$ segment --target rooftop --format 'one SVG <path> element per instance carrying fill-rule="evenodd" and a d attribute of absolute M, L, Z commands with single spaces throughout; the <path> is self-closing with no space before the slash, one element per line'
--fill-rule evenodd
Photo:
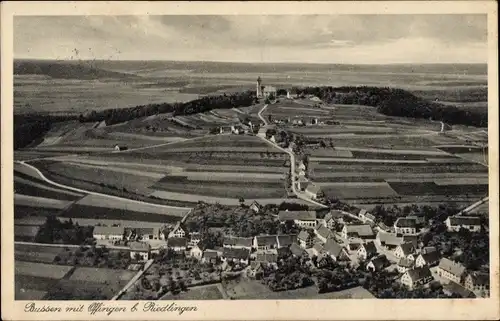
<path fill-rule="evenodd" d="M 225 237 L 222 244 L 230 246 L 234 246 L 251 247 L 253 243 L 253 238 L 233 237 Z"/>
<path fill-rule="evenodd" d="M 359 225 L 355 224 L 353 225 L 346 225 L 345 227 L 347 230 L 347 234 L 356 234 L 361 237 L 364 236 L 373 236 L 374 234 L 373 230 L 370 225 L 366 224 Z"/>
<path fill-rule="evenodd" d="M 116 227 L 110 226 L 112 227 L 104 226 L 95 226 L 93 232 L 94 235 L 123 235 L 125 230 L 124 227 Z"/>
<path fill-rule="evenodd" d="M 316 220 L 316 212 L 314 211 L 280 211 L 278 214 L 278 218 L 280 222 L 282 222 L 292 220 L 296 220 L 309 221 Z"/>
<path fill-rule="evenodd" d="M 479 217 L 459 216 L 451 216 L 453 217 L 449 217 L 451 226 L 455 226 L 468 225 L 468 226 L 475 225 L 480 225 L 481 223 L 481 221 Z"/>
<path fill-rule="evenodd" d="M 416 220 L 417 219 L 405 218 L 398 218 L 394 224 L 395 227 L 402 228 L 416 228 L 417 223 Z"/>
<path fill-rule="evenodd" d="M 279 247 L 284 247 L 289 246 L 293 243 L 295 243 L 297 239 L 297 235 L 293 234 L 289 234 L 291 235 L 279 235 L 277 236 L 278 240 L 278 243 Z"/>
<path fill-rule="evenodd" d="M 465 267 L 461 264 L 457 262 L 455 262 L 447 258 L 442 258 L 439 263 L 439 268 L 457 276 L 461 276 L 465 271 Z"/>
<path fill-rule="evenodd" d="M 250 252 L 248 249 L 244 248 L 224 248 L 223 253 L 222 255 L 227 258 L 234 259 L 248 259 Z"/>
<path fill-rule="evenodd" d="M 186 247 L 188 242 L 186 238 L 169 238 L 167 242 L 168 247 Z"/>
<path fill-rule="evenodd" d="M 148 251 L 150 250 L 150 246 L 148 243 L 140 242 L 130 242 L 129 245 L 130 249 L 136 251 Z"/>
<path fill-rule="evenodd" d="M 430 277 L 432 277 L 432 274 L 430 270 L 427 266 L 423 266 L 425 267 L 416 268 L 408 270 L 407 272 L 412 280 L 415 281 Z"/>
<path fill-rule="evenodd" d="M 277 235 L 265 235 L 263 236 L 256 236 L 257 244 L 259 246 L 277 246 L 278 244 Z"/>
<path fill-rule="evenodd" d="M 328 239 L 323 248 L 325 252 L 336 257 L 342 252 L 342 246 L 332 239 Z"/>

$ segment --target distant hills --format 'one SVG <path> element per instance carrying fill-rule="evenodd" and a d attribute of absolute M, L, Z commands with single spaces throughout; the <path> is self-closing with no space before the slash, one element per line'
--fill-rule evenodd
<path fill-rule="evenodd" d="M 86 80 L 112 78 L 119 79 L 139 78 L 139 76 L 121 72 L 111 71 L 99 68 L 94 65 L 90 62 L 83 61 L 78 63 L 77 62 L 30 60 L 16 60 L 14 63 L 14 75 L 43 75 L 58 79 L 75 79 Z"/>

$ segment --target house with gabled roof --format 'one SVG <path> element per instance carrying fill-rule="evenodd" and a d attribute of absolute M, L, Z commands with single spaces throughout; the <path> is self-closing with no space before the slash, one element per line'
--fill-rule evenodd
<path fill-rule="evenodd" d="M 484 273 L 475 271 L 470 273 L 465 277 L 464 284 L 467 289 L 474 292 L 478 292 L 483 291 L 486 297 L 487 296 L 489 295 L 490 287 L 490 278 L 488 273 Z"/>
<path fill-rule="evenodd" d="M 317 200 L 321 198 L 323 194 L 322 195 L 322 191 L 319 185 L 314 184 L 309 184 L 306 188 L 305 190 L 305 194 L 309 197 L 314 200 Z"/>
<path fill-rule="evenodd" d="M 328 239 L 326 243 L 323 246 L 323 251 L 333 259 L 334 261 L 349 260 L 349 255 L 346 249 L 339 244 L 333 239 Z"/>
<path fill-rule="evenodd" d="M 343 229 L 342 230 L 342 237 L 346 239 L 348 239 L 352 237 L 363 239 L 373 239 L 375 238 L 375 234 L 371 226 L 367 224 L 348 224 L 350 225 L 345 225 Z"/>
<path fill-rule="evenodd" d="M 250 250 L 252 247 L 254 242 L 254 238 L 250 237 L 246 238 L 240 237 L 225 237 L 223 241 L 223 247 L 226 248 L 245 248 Z"/>
<path fill-rule="evenodd" d="M 278 249 L 288 247 L 294 243 L 298 242 L 297 241 L 297 235 L 293 234 L 286 234 L 282 235 L 278 235 L 277 237 Z"/>
<path fill-rule="evenodd" d="M 134 241 L 129 243 L 130 251 L 130 257 L 134 260 L 145 261 L 149 260 L 149 258 L 151 254 L 151 246 L 147 243 Z"/>
<path fill-rule="evenodd" d="M 376 271 L 380 271 L 384 269 L 389 266 L 390 266 L 390 263 L 386 256 L 387 255 L 382 254 L 372 258 L 366 266 L 367 271 L 375 272 Z"/>
<path fill-rule="evenodd" d="M 379 231 L 376 238 L 375 242 L 376 242 L 381 246 L 389 250 L 393 250 L 403 243 L 403 237 L 398 236 L 394 233 L 390 233 Z"/>
<path fill-rule="evenodd" d="M 323 250 L 323 244 L 321 243 L 315 243 L 312 248 L 312 252 L 315 256 L 319 257 L 325 254 Z"/>
<path fill-rule="evenodd" d="M 257 214 L 261 212 L 263 208 L 263 206 L 256 201 L 254 200 L 249 207 L 253 212 Z"/>
<path fill-rule="evenodd" d="M 168 236 L 168 238 L 182 238 L 186 237 L 187 233 L 187 231 L 181 222 L 178 222 L 170 232 Z"/>
<path fill-rule="evenodd" d="M 458 232 L 462 227 L 472 232 L 479 232 L 481 229 L 481 220 L 479 217 L 471 216 L 455 216 L 451 216 L 444 220 L 449 232 Z"/>
<path fill-rule="evenodd" d="M 305 191 L 309 184 L 309 181 L 306 177 L 302 176 L 301 175 L 297 181 L 297 188 L 301 191 Z"/>
<path fill-rule="evenodd" d="M 224 262 L 232 261 L 232 262 L 244 264 L 248 265 L 249 261 L 250 254 L 250 250 L 249 250 L 245 248 L 224 248 L 222 253 L 221 260 Z"/>
<path fill-rule="evenodd" d="M 399 273 L 405 273 L 406 271 L 415 267 L 415 261 L 409 259 L 405 257 L 399 260 L 397 265 L 397 269 Z"/>
<path fill-rule="evenodd" d="M 278 214 L 278 220 L 283 224 L 288 221 L 292 221 L 298 226 L 304 228 L 315 228 L 317 220 L 316 211 L 280 211 Z"/>
<path fill-rule="evenodd" d="M 189 233 L 189 240 L 188 245 L 190 246 L 194 246 L 198 244 L 201 240 L 201 233 L 199 232 L 193 232 Z"/>
<path fill-rule="evenodd" d="M 168 248 L 169 248 L 177 252 L 181 252 L 186 250 L 187 248 L 188 240 L 185 238 L 181 238 L 173 237 L 168 239 L 167 244 Z"/>
<path fill-rule="evenodd" d="M 302 257 L 305 255 L 307 255 L 307 253 L 304 248 L 303 248 L 299 245 L 297 243 L 293 243 L 290 247 L 290 251 L 293 256 L 298 257 Z"/>
<path fill-rule="evenodd" d="M 247 271 L 247 275 L 251 278 L 254 278 L 259 279 L 262 275 L 264 270 L 262 266 L 262 262 L 254 261 L 252 261 Z"/>
<path fill-rule="evenodd" d="M 437 271 L 438 275 L 442 277 L 446 278 L 457 283 L 461 283 L 463 279 L 464 275 L 466 269 L 461 263 L 455 262 L 447 258 L 442 258 L 439 263 Z"/>
<path fill-rule="evenodd" d="M 301 230 L 297 237 L 299 244 L 304 250 L 313 246 L 314 239 L 314 235 L 310 233 L 306 230 Z"/>
<path fill-rule="evenodd" d="M 405 272 L 401 278 L 401 283 L 405 285 L 411 290 L 417 286 L 426 284 L 432 281 L 433 277 L 430 269 L 426 266 L 423 267 L 410 269 Z"/>
<path fill-rule="evenodd" d="M 255 236 L 253 242 L 253 247 L 259 251 L 262 251 L 276 249 L 278 248 L 278 242 L 277 235 L 264 235 L 260 236 Z"/>
<path fill-rule="evenodd" d="M 209 249 L 205 249 L 207 250 L 203 251 L 202 262 L 205 263 L 209 263 L 216 264 L 218 260 L 219 256 L 217 251 Z"/>
<path fill-rule="evenodd" d="M 394 229 L 397 235 L 398 234 L 416 234 L 417 232 L 417 223 L 416 219 L 408 218 L 409 217 L 401 218 L 402 217 L 398 218 L 394 224 Z"/>
<path fill-rule="evenodd" d="M 323 243 L 327 241 L 327 239 L 332 238 L 334 237 L 334 233 L 327 227 L 324 225 L 320 225 L 319 227 L 314 230 L 315 234 Z"/>
<path fill-rule="evenodd" d="M 358 216 L 362 222 L 367 223 L 374 223 L 376 218 L 375 217 L 374 215 L 368 212 L 364 209 L 361 209 L 358 214 Z"/>
<path fill-rule="evenodd" d="M 457 295 L 462 298 L 467 298 L 471 299 L 472 298 L 476 298 L 476 296 L 472 291 L 461 285 L 455 282 L 451 281 L 450 282 L 444 285 L 443 286 L 443 292 L 448 295 Z"/>
<path fill-rule="evenodd" d="M 417 267 L 427 266 L 431 267 L 439 264 L 440 259 L 440 255 L 438 251 L 430 251 L 432 252 L 428 252 L 419 254 L 415 261 L 416 268 Z"/>
<path fill-rule="evenodd" d="M 357 257 L 361 260 L 365 260 L 374 256 L 378 253 L 375 243 L 372 241 L 360 245 L 357 251 Z"/>
<path fill-rule="evenodd" d="M 324 220 L 327 227 L 331 230 L 333 230 L 337 224 L 345 222 L 344 221 L 344 215 L 341 211 L 335 210 L 331 210 L 330 212 L 325 215 Z"/>
<path fill-rule="evenodd" d="M 203 250 L 200 246 L 196 245 L 193 245 L 189 251 L 189 256 L 194 258 L 198 260 L 201 260 L 203 256 Z"/>
<path fill-rule="evenodd" d="M 416 250 L 412 243 L 410 242 L 406 242 L 401 244 L 394 250 L 394 255 L 398 258 L 407 258 L 411 260 L 415 259 L 413 255 L 414 254 Z"/>

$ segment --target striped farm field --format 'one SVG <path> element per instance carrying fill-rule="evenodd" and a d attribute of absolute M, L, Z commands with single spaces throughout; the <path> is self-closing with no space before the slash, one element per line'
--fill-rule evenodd
<path fill-rule="evenodd" d="M 98 171 L 100 170 L 113 172 L 133 175 L 134 176 L 138 176 L 147 177 L 153 179 L 161 179 L 166 174 L 152 172 L 143 170 L 139 170 L 127 168 L 123 168 L 112 166 L 93 165 L 80 163 L 81 162 L 65 162 L 66 165 L 71 165 L 79 167 L 86 169 L 92 169 Z"/>
<path fill-rule="evenodd" d="M 123 283 L 123 287 L 137 272 L 126 270 L 120 270 L 103 268 L 81 267 L 77 267 L 74 272 L 69 279 L 70 280 L 86 281 L 87 280 L 100 283 L 110 282 L 112 278 L 116 282 Z"/>
<path fill-rule="evenodd" d="M 319 148 L 321 149 L 306 149 L 304 152 L 309 155 L 313 157 L 344 157 L 349 158 L 353 157 L 353 153 L 351 151 L 347 150 L 337 150 L 329 148 L 330 149 L 323 148 Z"/>
<path fill-rule="evenodd" d="M 389 184 L 385 183 L 379 183 L 370 185 L 368 184 L 362 185 L 364 184 L 353 185 L 347 186 L 343 184 L 339 184 L 334 186 L 322 186 L 321 188 L 327 197 L 341 199 L 379 199 L 396 197 L 398 196 L 397 192 L 393 190 Z"/>
<path fill-rule="evenodd" d="M 310 167 L 314 174 L 315 175 L 320 175 L 324 172 L 332 172 L 330 171 L 350 173 L 356 172 L 360 173 L 367 172 L 394 173 L 403 172 L 415 174 L 436 173 L 487 173 L 487 168 L 478 164 L 464 164 L 460 163 L 442 164 L 433 164 L 429 163 L 425 164 L 393 164 L 389 163 L 385 164 L 379 164 L 373 163 L 369 165 L 361 163 L 343 163 L 334 162 L 330 163 L 310 163 Z"/>
<path fill-rule="evenodd" d="M 50 208 L 30 206 L 25 206 L 14 203 L 14 212 L 15 224 L 21 224 L 18 222 L 26 220 L 31 221 L 31 217 L 38 216 L 36 217 L 56 216 L 62 213 L 64 209 Z M 41 223 L 42 225 L 45 221 L 45 218 Z M 32 225 L 31 224 L 26 225 Z"/>
<path fill-rule="evenodd" d="M 303 127 L 291 128 L 290 131 L 308 136 L 314 135 L 319 136 L 324 134 L 324 137 L 327 137 L 332 134 L 357 133 L 366 134 L 364 133 L 373 134 L 393 133 L 397 131 L 391 128 L 379 127 L 373 127 L 363 126 L 365 127 L 357 126 L 331 126 L 309 127 Z"/>
<path fill-rule="evenodd" d="M 377 136 L 373 137 L 367 136 L 355 135 L 350 137 L 344 137 L 340 138 L 332 137 L 329 139 L 335 147 L 343 147 L 354 148 L 363 147 L 386 148 L 408 148 L 410 145 L 413 149 L 428 148 L 437 144 L 429 138 L 432 136 L 418 135 L 410 135 L 412 136 L 399 135 Z"/>
<path fill-rule="evenodd" d="M 246 166 L 242 165 L 216 165 L 186 164 L 185 169 L 188 172 L 224 172 L 229 173 L 236 172 L 242 172 L 271 173 L 285 173 L 288 171 L 288 167 L 278 166 L 252 166 L 255 164 L 251 163 Z"/>
<path fill-rule="evenodd" d="M 19 261 L 29 262 L 48 263 L 53 263 L 55 257 L 62 249 L 59 247 L 42 246 L 38 246 L 23 244 L 15 244 L 14 253 L 15 258 L 16 262 Z"/>
<path fill-rule="evenodd" d="M 322 157 L 310 157 L 310 161 L 315 162 L 319 162 L 320 164 L 343 163 L 372 163 L 385 164 L 383 163 L 392 164 L 425 164 L 429 163 L 425 160 L 400 159 L 380 159 L 346 158 Z"/>
<path fill-rule="evenodd" d="M 481 185 L 475 184 L 469 185 L 465 184 L 459 185 L 439 185 L 433 182 L 423 182 L 419 183 L 413 182 L 408 183 L 402 182 L 391 182 L 389 184 L 394 191 L 401 195 L 464 195 L 468 194 L 481 195 L 486 195 L 488 192 L 488 184 Z"/>
<path fill-rule="evenodd" d="M 22 206 L 35 207 L 39 207 L 51 209 L 63 209 L 69 206 L 73 202 L 71 201 L 60 200 L 54 199 L 46 198 L 20 194 L 14 194 L 14 204 Z"/>
<path fill-rule="evenodd" d="M 280 180 L 284 178 L 284 175 L 280 174 L 268 173 L 262 173 L 254 172 L 256 173 L 234 172 L 212 172 L 207 171 L 203 172 L 194 172 L 186 173 L 187 180 L 211 181 L 246 182 L 250 181 L 261 182 L 275 182 Z"/>
<path fill-rule="evenodd" d="M 52 187 L 45 183 L 32 178 L 26 179 L 15 174 L 14 179 L 14 193 L 21 194 L 31 196 L 70 201 L 80 199 L 85 195 L 82 193 L 77 193 L 67 190 Z"/>
<path fill-rule="evenodd" d="M 16 261 L 14 266 L 15 268 L 15 274 L 46 278 L 59 279 L 63 278 L 73 267 L 40 263 Z"/>

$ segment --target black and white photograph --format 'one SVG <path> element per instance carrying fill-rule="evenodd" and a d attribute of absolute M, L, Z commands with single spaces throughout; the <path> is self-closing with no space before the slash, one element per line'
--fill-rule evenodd
<path fill-rule="evenodd" d="M 14 300 L 51 301 L 143 300 L 156 304 L 188 300 L 489 299 L 492 277 L 490 255 L 490 197 L 498 206 L 498 195 L 489 195 L 488 96 L 488 15 L 484 13 L 324 14 L 156 14 L 19 15 L 13 16 L 13 196 Z"/>

